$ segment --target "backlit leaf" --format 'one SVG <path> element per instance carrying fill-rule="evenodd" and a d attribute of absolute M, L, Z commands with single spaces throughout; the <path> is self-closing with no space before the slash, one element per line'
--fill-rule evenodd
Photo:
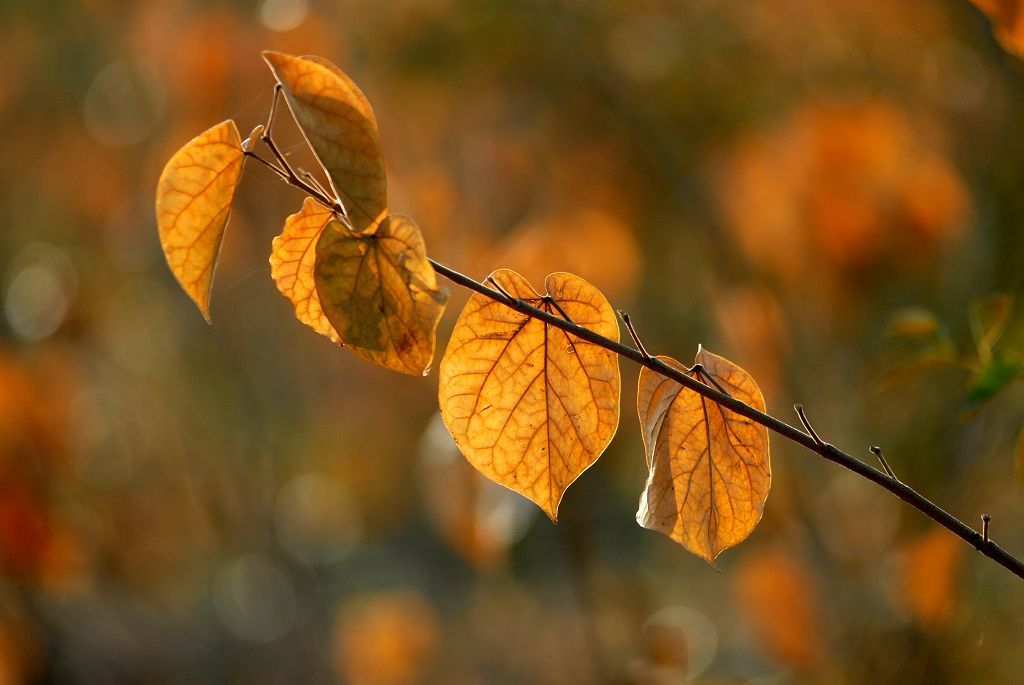
<path fill-rule="evenodd" d="M 391 214 L 373 232 L 353 233 L 335 219 L 329 221 L 317 241 L 314 274 L 317 293 L 322 311 L 342 342 L 363 358 L 393 370 L 414 375 L 427 375 L 435 349 L 436 328 L 449 294 L 438 285 L 436 275 L 426 258 L 424 243 L 419 229 L 410 218 Z"/>
<path fill-rule="evenodd" d="M 301 211 L 288 217 L 281 234 L 274 239 L 270 259 L 271 273 L 279 291 L 294 304 L 296 319 L 335 342 L 339 342 L 338 336 L 322 310 L 316 288 L 314 273 L 317 240 L 330 221 L 335 217 L 333 211 L 311 198 L 306 198 Z"/>
<path fill-rule="evenodd" d="M 283 89 L 287 102 L 311 148 L 328 173 L 332 185 L 345 207 L 354 230 L 360 232 L 372 228 L 387 215 L 386 177 L 376 120 L 368 101 L 352 80 L 334 65 L 320 57 L 299 57 L 268 51 L 263 55 Z"/>
<path fill-rule="evenodd" d="M 481 295 L 474 294 L 459 317 L 440 368 L 439 403 L 443 420 L 468 461 L 488 478 L 531 499 L 555 521 L 563 492 L 579 475 L 597 460 L 616 432 L 619 414 L 620 382 L 617 355 Z M 613 310 L 601 293 L 583 279 L 561 271 L 545 278 L 546 295 L 541 297 L 521 275 L 503 268 L 491 275 L 507 292 L 549 312 L 559 313 L 555 303 L 576 323 L 618 341 L 618 327 Z"/>
<path fill-rule="evenodd" d="M 169 266 L 181 286 L 195 302 L 209 322 L 209 300 L 215 266 L 234 195 L 242 171 L 244 156 L 238 131 L 233 121 L 229 120 L 217 125 L 192 140 L 174 154 L 164 168 L 159 180 L 156 195 L 156 210 L 160 241 Z"/>
<path fill-rule="evenodd" d="M 767 429 L 644 367 L 640 374 L 637 400 L 649 471 L 648 481 L 641 497 L 636 521 L 644 527 L 664 533 L 713 565 L 718 553 L 746 539 L 760 519 L 771 481 Z M 701 349 L 695 359 L 728 394 L 763 412 L 765 405 L 760 389 L 747 373 L 727 360 Z M 658 357 L 665 363 L 681 371 L 687 368 L 670 357 Z M 689 375 L 699 379 L 697 370 Z"/>

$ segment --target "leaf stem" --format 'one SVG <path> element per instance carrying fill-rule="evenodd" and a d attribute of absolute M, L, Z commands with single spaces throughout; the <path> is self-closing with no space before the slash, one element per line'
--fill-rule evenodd
<path fill-rule="evenodd" d="M 872 446 L 868 448 L 878 459 L 886 473 L 892 478 L 898 480 L 895 474 L 879 446 Z"/>

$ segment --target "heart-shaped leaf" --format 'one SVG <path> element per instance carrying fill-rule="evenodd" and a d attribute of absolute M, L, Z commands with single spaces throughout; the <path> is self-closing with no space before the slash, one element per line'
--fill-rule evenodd
<path fill-rule="evenodd" d="M 618 358 L 614 353 L 525 315 L 478 293 L 472 297 L 459 317 L 440 368 L 439 401 L 443 420 L 468 461 L 487 477 L 533 500 L 555 521 L 564 490 L 597 459 L 612 439 L 618 425 L 620 393 Z M 576 323 L 617 341 L 619 328 L 612 307 L 594 286 L 569 273 L 553 273 L 545 279 L 546 296 L 539 295 L 519 273 L 501 269 L 490 276 L 510 294 L 549 312 L 563 312 Z"/>
<path fill-rule="evenodd" d="M 718 553 L 743 541 L 760 521 L 771 480 L 767 429 L 645 367 L 640 372 L 637 401 L 649 470 L 647 483 L 641 498 L 636 520 L 641 526 L 664 533 L 713 565 Z M 695 359 L 715 383 L 735 398 L 761 411 L 765 409 L 764 399 L 757 385 L 745 371 L 724 359 L 701 349 Z M 679 371 L 687 372 L 687 368 L 671 357 L 658 358 Z M 690 371 L 691 377 L 702 380 L 701 372 L 696 369 Z"/>

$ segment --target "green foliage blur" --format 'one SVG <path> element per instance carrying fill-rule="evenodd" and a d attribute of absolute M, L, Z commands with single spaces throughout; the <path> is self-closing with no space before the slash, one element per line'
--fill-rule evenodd
<path fill-rule="evenodd" d="M 0 683 L 350 683 L 354 685 L 566 683 L 1012 683 L 1024 672 L 1024 585 L 891 496 L 814 455 L 773 438 L 773 487 L 761 525 L 746 542 L 719 558 L 721 573 L 633 521 L 646 470 L 633 405 L 637 369 L 623 365 L 623 417 L 612 448 L 567 493 L 556 528 L 529 503 L 481 479 L 463 461 L 436 415 L 436 380 L 388 374 L 304 328 L 272 285 L 267 262 L 271 240 L 303 198 L 256 164 L 247 165 L 214 283 L 211 328 L 177 286 L 165 265 L 154 226 L 153 193 L 161 166 L 184 141 L 230 116 L 244 133 L 264 120 L 274 85 L 259 50 L 324 55 L 356 79 L 376 109 L 388 164 L 391 208 L 417 218 L 432 257 L 480 278 L 496 267 L 515 268 L 539 284 L 547 271 L 573 270 L 631 314 L 649 350 L 687 361 L 700 343 L 751 371 L 763 388 L 771 412 L 789 421 L 801 401 L 822 437 L 870 461 L 869 444 L 881 445 L 899 477 L 969 523 L 990 513 L 993 539 L 1024 556 L 1024 382 L 1024 313 L 1011 310 L 1024 288 L 1024 136 L 1024 65 L 1000 47 L 985 16 L 966 0 L 768 0 L 761 2 L 634 0 L 392 0 L 92 0 L 0 3 L 2 233 L 0 242 Z M 298 166 L 313 167 L 290 121 L 278 133 Z M 443 345 L 467 294 L 455 290 L 440 332 Z"/>

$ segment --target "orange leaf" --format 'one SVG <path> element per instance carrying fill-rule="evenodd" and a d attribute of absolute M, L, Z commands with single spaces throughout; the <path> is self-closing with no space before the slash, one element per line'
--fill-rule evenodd
<path fill-rule="evenodd" d="M 554 522 L 564 490 L 598 458 L 615 434 L 619 415 L 620 383 L 617 355 L 479 294 L 469 300 L 456 325 L 440 368 L 439 401 L 443 420 L 468 461 L 487 477 L 535 501 Z M 545 280 L 546 296 L 541 297 L 521 275 L 503 268 L 490 276 L 508 292 L 546 311 L 559 312 L 556 304 L 576 323 L 618 341 L 618 327 L 613 310 L 599 290 L 577 276 L 562 272 L 549 275 Z"/>
<path fill-rule="evenodd" d="M 317 294 L 324 314 L 342 341 L 361 357 L 390 369 L 414 375 L 427 375 L 432 361 L 436 342 L 436 329 L 449 294 L 438 285 L 435 272 L 426 258 L 422 236 L 416 224 L 408 217 L 391 214 L 372 232 L 359 233 L 348 230 L 336 219 L 330 219 L 317 241 L 314 274 Z"/>
<path fill-rule="evenodd" d="M 323 231 L 334 217 L 333 211 L 307 196 L 301 211 L 287 218 L 282 233 L 273 240 L 270 262 L 272 276 L 280 292 L 294 304 L 296 319 L 336 342 L 340 342 L 336 332 L 323 312 L 316 289 L 314 271 L 317 241 Z"/>
<path fill-rule="evenodd" d="M 169 266 L 181 286 L 195 302 L 209 322 L 209 301 L 215 266 L 234 195 L 243 167 L 244 156 L 238 131 L 233 121 L 229 120 L 217 125 L 192 140 L 174 154 L 163 170 L 157 186 L 156 211 L 160 240 Z"/>
<path fill-rule="evenodd" d="M 760 520 L 771 481 L 767 429 L 644 367 L 640 373 L 637 402 L 650 473 L 637 514 L 637 521 L 643 527 L 664 533 L 713 565 L 718 553 L 743 541 Z M 765 404 L 759 388 L 747 373 L 729 361 L 700 349 L 695 360 L 728 394 L 764 412 Z M 667 364 L 685 373 L 687 367 L 668 357 L 658 357 Z M 702 380 L 695 369 L 690 376 Z"/>
<path fill-rule="evenodd" d="M 371 229 L 387 215 L 386 177 L 376 120 L 368 101 L 353 81 L 334 65 L 320 57 L 299 57 L 268 51 L 262 54 L 285 92 L 287 103 L 314 153 L 326 170 L 335 192 L 343 202 L 354 230 L 360 232 Z"/>

